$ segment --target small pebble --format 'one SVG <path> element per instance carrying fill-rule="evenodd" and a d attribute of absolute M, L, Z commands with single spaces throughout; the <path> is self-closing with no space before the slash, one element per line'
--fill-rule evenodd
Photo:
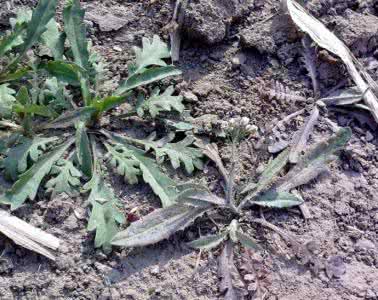
<path fill-rule="evenodd" d="M 118 52 L 122 52 L 122 48 L 118 46 L 114 46 L 113 49 Z"/>
<path fill-rule="evenodd" d="M 367 142 L 372 142 L 370 141 L 374 140 L 374 135 L 369 131 L 366 132 L 366 137 L 365 137 Z"/>

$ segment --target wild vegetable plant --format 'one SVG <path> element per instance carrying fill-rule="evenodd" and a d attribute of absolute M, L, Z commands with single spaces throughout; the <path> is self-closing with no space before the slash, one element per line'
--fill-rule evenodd
<path fill-rule="evenodd" d="M 297 163 L 287 171 L 291 149 L 289 148 L 281 153 L 267 165 L 257 182 L 251 182 L 241 189 L 235 188 L 235 164 L 237 164 L 237 144 L 245 133 L 246 125 L 241 120 L 232 124 L 228 131 L 232 145 L 234 159 L 228 172 L 221 159 L 217 147 L 213 144 L 203 145 L 204 154 L 214 162 L 223 178 L 224 184 L 224 195 L 217 195 L 211 192 L 206 186 L 189 183 L 175 186 L 179 192 L 176 197 L 173 205 L 155 211 L 133 223 L 123 231 L 116 234 L 112 240 L 113 245 L 128 247 L 137 247 L 149 245 L 158 242 L 167 238 L 176 232 L 189 226 L 199 217 L 205 214 L 209 216 L 216 212 L 224 217 L 218 233 L 212 235 L 204 236 L 189 243 L 190 247 L 204 251 L 209 251 L 223 245 L 223 249 L 219 259 L 220 291 L 225 295 L 225 299 L 240 299 L 234 286 L 231 274 L 234 268 L 233 256 L 234 246 L 240 243 L 243 247 L 255 252 L 263 249 L 254 237 L 248 234 L 247 230 L 251 223 L 259 224 L 278 233 L 298 251 L 305 251 L 302 246 L 289 234 L 261 218 L 253 219 L 249 213 L 252 206 L 280 209 L 301 205 L 304 201 L 299 194 L 292 191 L 314 179 L 321 173 L 327 170 L 329 162 L 336 159 L 335 153 L 342 149 L 351 137 L 351 130 L 347 128 L 340 128 L 333 136 L 319 142 L 299 157 Z"/>
<path fill-rule="evenodd" d="M 157 123 L 171 115 L 178 118 L 184 109 L 181 96 L 175 96 L 173 85 L 161 90 L 156 83 L 168 77 L 181 74 L 177 68 L 166 63 L 171 54 L 167 46 L 157 35 L 151 40 L 144 38 L 142 48 L 135 47 L 136 61 L 128 66 L 128 77 L 113 94 L 106 96 L 101 92 L 105 74 L 105 66 L 99 55 L 90 49 L 83 21 L 84 13 L 78 0 L 67 1 L 63 11 L 63 31 L 54 18 L 58 0 L 40 0 L 33 13 L 21 12 L 16 19 L 11 20 L 12 29 L 0 39 L 0 58 L 3 63 L 0 70 L 0 126 L 7 130 L 2 132 L 0 148 L 2 175 L 14 184 L 1 195 L 1 202 L 10 205 L 12 210 L 19 208 L 27 200 L 34 200 L 42 191 L 53 196 L 63 193 L 71 195 L 87 194 L 91 210 L 87 230 L 96 231 L 95 246 L 109 249 L 114 236 L 126 219 L 120 209 L 121 203 L 107 182 L 106 171 L 121 175 L 128 184 L 137 184 L 142 177 L 161 200 L 163 208 L 174 207 L 177 196 L 176 182 L 169 177 L 160 166 L 167 159 L 175 170 L 183 165 L 189 175 L 196 169 L 202 169 L 202 152 L 193 145 L 193 136 L 178 135 L 166 128 L 167 136 L 158 136 L 154 133 L 143 139 L 125 133 L 119 134 L 107 129 L 112 126 L 103 125 L 104 116 L 111 114 L 113 109 L 125 103 L 131 104 L 123 116 L 138 118 L 150 124 Z"/>

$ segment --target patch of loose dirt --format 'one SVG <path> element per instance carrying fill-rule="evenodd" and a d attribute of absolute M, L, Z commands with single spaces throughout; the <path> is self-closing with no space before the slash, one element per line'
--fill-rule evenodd
<path fill-rule="evenodd" d="M 183 71 L 183 79 L 178 80 L 177 92 L 190 92 L 188 106 L 195 117 L 213 113 L 225 120 L 237 116 L 248 116 L 260 129 L 260 135 L 242 143 L 241 147 L 242 159 L 238 180 L 242 183 L 254 177 L 271 156 L 261 138 L 270 127 L 285 116 L 313 103 L 313 98 L 306 101 L 278 100 L 266 96 L 266 91 L 277 81 L 297 94 L 312 98 L 311 82 L 304 67 L 300 35 L 287 17 L 280 12 L 279 1 L 238 0 L 191 0 L 185 21 L 184 41 L 179 66 Z M 55 263 L 12 244 L 4 238 L 0 240 L 0 246 L 3 252 L 0 261 L 0 299 L 220 299 L 215 258 L 202 256 L 197 275 L 193 274 L 198 254 L 184 247 L 184 242 L 197 236 L 198 224 L 166 241 L 154 246 L 129 252 L 116 249 L 108 256 L 93 248 L 93 236 L 85 231 L 87 211 L 82 206 L 84 199 L 57 198 L 27 204 L 15 214 L 63 239 L 64 244 Z M 274 233 L 253 227 L 273 253 L 265 257 L 266 269 L 261 283 L 266 291 L 266 299 L 333 299 L 378 299 L 378 176 L 377 135 L 370 115 L 329 113 L 329 119 L 341 126 L 350 125 L 353 130 L 353 137 L 338 163 L 334 163 L 329 173 L 300 189 L 313 218 L 305 221 L 297 209 L 285 211 L 267 211 L 263 213 L 269 221 L 295 234 L 301 242 L 316 241 L 318 256 L 324 261 L 331 261 L 335 257 L 345 265 L 346 272 L 338 278 L 329 278 L 322 268 L 316 275 L 306 266 L 302 266 L 294 259 L 287 258 L 293 254 L 287 247 L 279 246 L 282 242 Z M 171 19 L 174 1 L 138 1 L 95 0 L 82 2 L 88 12 L 86 21 L 94 46 L 107 59 L 116 82 L 126 76 L 128 62 L 133 59 L 132 46 L 139 45 L 142 37 L 158 34 L 168 41 L 167 33 L 164 29 Z M 343 38 L 362 61 L 374 66 L 378 57 L 378 7 L 375 1 L 331 1 L 315 0 L 306 2 L 311 11 Z M 138 215 L 147 214 L 150 208 L 157 205 L 156 199 L 146 185 L 128 187 L 115 178 L 119 188 L 117 192 L 124 203 L 126 213 L 130 208 L 139 207 Z M 322 95 L 348 77 L 340 63 L 325 53 L 319 53 L 316 60 Z M 326 118 L 322 118 L 312 139 L 312 143 L 331 133 L 332 128 Z M 303 121 L 303 115 L 286 126 L 282 133 L 287 141 Z M 11 13 L 2 0 L 0 8 L 0 25 L 4 26 Z M 219 180 L 210 164 L 204 178 L 215 186 Z M 229 161 L 230 149 L 220 141 L 221 152 L 225 161 Z M 36 1 L 14 1 L 16 6 L 33 5 Z M 373 77 L 377 68 L 371 67 Z"/>

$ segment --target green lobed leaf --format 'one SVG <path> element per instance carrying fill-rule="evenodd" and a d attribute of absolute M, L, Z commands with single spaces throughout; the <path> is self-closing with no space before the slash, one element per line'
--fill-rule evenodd
<path fill-rule="evenodd" d="M 46 26 L 46 30 L 42 35 L 41 37 L 43 42 L 50 50 L 55 61 L 56 60 L 62 60 L 64 51 L 65 34 L 60 32 L 58 28 L 58 25 L 55 19 L 51 19 L 47 24 Z"/>
<path fill-rule="evenodd" d="M 59 139 L 55 137 L 46 138 L 42 137 L 33 137 L 33 139 L 22 137 L 17 145 L 13 147 L 8 149 L 6 153 L 6 157 L 4 160 L 4 164 L 5 172 L 6 176 L 14 181 L 18 178 L 18 174 L 25 172 L 28 167 L 28 161 L 35 162 L 39 159 L 46 149 L 48 144 Z"/>
<path fill-rule="evenodd" d="M 58 112 L 62 112 L 72 108 L 71 99 L 72 101 L 72 96 L 66 88 L 64 83 L 58 81 L 56 77 L 51 78 L 47 78 L 44 85 L 43 93 L 44 103 L 47 103 L 49 107 Z"/>
<path fill-rule="evenodd" d="M 187 243 L 188 246 L 192 248 L 197 249 L 208 251 L 213 249 L 217 247 L 225 240 L 227 236 L 227 232 L 222 232 L 224 233 L 220 233 L 213 235 L 205 236 L 191 242 Z"/>
<path fill-rule="evenodd" d="M 76 148 L 77 158 L 82 171 L 85 175 L 89 177 L 92 175 L 93 161 L 90 142 L 87 133 L 86 127 L 84 122 L 81 121 L 76 124 Z"/>
<path fill-rule="evenodd" d="M 16 101 L 16 99 L 14 96 L 16 92 L 12 89 L 8 87 L 10 85 L 8 84 L 4 84 L 0 85 L 0 118 L 9 118 L 11 115 L 13 106 Z"/>
<path fill-rule="evenodd" d="M 95 172 L 90 182 L 87 183 L 84 188 L 87 190 L 91 190 L 88 200 L 92 207 L 91 213 L 87 228 L 90 232 L 96 230 L 95 243 L 95 247 L 103 247 L 107 253 L 111 248 L 111 240 L 119 230 L 119 224 L 125 223 L 125 219 L 124 216 L 119 209 L 120 203 L 116 196 L 114 194 L 113 190 L 106 185 L 102 175 Z"/>
<path fill-rule="evenodd" d="M 277 208 L 287 208 L 300 205 L 304 202 L 301 198 L 296 196 L 296 195 L 286 192 L 277 192 L 273 190 L 265 193 L 260 196 L 259 195 L 255 201 L 250 201 L 251 204 L 253 204 L 264 207 Z"/>
<path fill-rule="evenodd" d="M 188 206 L 175 204 L 169 207 L 158 209 L 148 215 L 137 221 L 132 223 L 127 229 L 116 234 L 112 240 L 112 245 L 127 247 L 138 247 L 153 244 L 168 238 L 174 233 L 187 227 L 198 217 L 211 207 L 210 206 L 203 208 L 195 208 Z"/>
<path fill-rule="evenodd" d="M 136 47 L 133 48 L 135 52 L 136 56 L 136 62 L 134 67 L 133 65 L 133 72 L 138 73 L 142 70 L 152 65 L 163 66 L 167 65 L 163 59 L 166 58 L 170 58 L 171 54 L 168 48 L 167 44 L 162 41 L 159 36 L 155 35 L 154 34 L 152 42 L 147 38 L 143 37 L 142 40 L 142 48 Z"/>
<path fill-rule="evenodd" d="M 35 198 L 39 187 L 44 177 L 49 174 L 54 163 L 58 161 L 62 157 L 65 152 L 72 144 L 74 140 L 71 140 L 55 148 L 48 153 L 42 156 L 32 167 L 22 174 L 9 191 L 7 191 L 5 196 L 7 203 L 11 205 L 12 210 L 16 209 L 22 205 L 28 197 L 31 201 Z"/>
<path fill-rule="evenodd" d="M 182 163 L 185 167 L 185 169 L 190 175 L 196 169 L 203 169 L 203 164 L 201 159 L 203 155 L 202 151 L 192 146 L 194 142 L 194 137 L 190 136 L 185 137 L 184 139 L 178 142 L 174 143 L 170 143 L 169 141 L 173 140 L 176 135 L 172 134 L 159 140 L 154 140 L 157 134 L 153 133 L 148 139 L 142 140 L 127 138 L 131 141 L 144 146 L 146 151 L 153 150 L 155 154 L 157 161 L 160 163 L 164 162 L 166 156 L 170 161 L 173 168 L 175 169 L 179 168 Z"/>
<path fill-rule="evenodd" d="M 143 117 L 146 110 L 153 118 L 158 116 L 161 112 L 169 112 L 175 110 L 180 113 L 184 112 L 185 107 L 182 102 L 183 100 L 183 96 L 171 96 L 174 92 L 174 87 L 170 86 L 160 95 L 160 88 L 155 88 L 152 93 L 152 94 L 149 98 L 145 100 L 140 102 L 137 108 L 138 116 Z"/>
<path fill-rule="evenodd" d="M 116 173 L 124 177 L 125 181 L 130 184 L 134 184 L 138 183 L 138 176 L 142 174 L 139 166 L 139 162 L 134 159 L 132 151 L 129 151 L 123 147 L 113 147 L 108 144 L 105 144 L 107 150 L 111 157 L 110 161 L 110 165 L 114 168 Z"/>
<path fill-rule="evenodd" d="M 26 35 L 19 54 L 10 64 L 9 67 L 16 65 L 18 62 L 26 53 L 39 39 L 43 33 L 46 29 L 46 26 L 53 17 L 54 17 L 57 3 L 57 0 L 40 0 L 37 6 L 34 10 L 30 21 L 27 26 Z"/>
<path fill-rule="evenodd" d="M 152 159 L 145 156 L 143 151 L 127 144 L 117 144 L 113 149 L 117 152 L 123 154 L 119 156 L 115 156 L 114 151 L 110 153 L 115 161 L 112 162 L 114 167 L 116 162 L 117 165 L 116 172 L 122 171 L 118 174 L 125 176 L 129 183 L 137 183 L 137 175 L 142 174 L 144 181 L 150 185 L 155 194 L 157 194 L 162 202 L 163 208 L 173 204 L 177 195 L 175 188 L 176 183 L 162 172 L 158 166 Z"/>
<path fill-rule="evenodd" d="M 61 159 L 63 160 L 58 161 L 56 165 L 52 167 L 51 174 L 56 176 L 48 180 L 45 186 L 47 189 L 47 193 L 51 192 L 53 197 L 58 194 L 65 193 L 72 196 L 78 194 L 78 189 L 81 183 L 80 178 L 82 175 L 80 171 L 75 167 L 71 161 Z"/>
<path fill-rule="evenodd" d="M 90 64 L 89 59 L 88 44 L 86 36 L 86 31 L 84 23 L 84 16 L 85 12 L 81 9 L 79 0 L 73 0 L 69 1 L 63 11 L 63 17 L 65 32 L 70 43 L 71 48 L 73 55 L 75 63 L 79 66 L 84 69 L 89 73 L 90 71 Z M 85 103 L 89 104 L 90 100 L 89 81 L 86 77 L 81 74 L 80 79 L 80 83 L 83 96 Z"/>
<path fill-rule="evenodd" d="M 180 70 L 173 66 L 166 66 L 164 67 L 156 67 L 148 69 L 140 73 L 135 74 L 130 76 L 127 80 L 120 85 L 116 92 L 116 95 L 122 95 L 127 92 L 137 87 L 149 84 L 163 79 L 168 77 L 183 74 Z"/>

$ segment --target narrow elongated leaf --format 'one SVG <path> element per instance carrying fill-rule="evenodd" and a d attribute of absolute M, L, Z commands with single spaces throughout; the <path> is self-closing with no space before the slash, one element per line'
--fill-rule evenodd
<path fill-rule="evenodd" d="M 224 207 L 228 205 L 226 199 L 219 197 L 212 193 L 205 187 L 201 185 L 193 184 L 186 184 L 182 185 L 175 186 L 180 191 L 176 198 L 175 202 L 193 206 L 198 207 L 206 206 L 212 204 L 219 206 L 223 206 Z"/>
<path fill-rule="evenodd" d="M 45 69 L 50 75 L 57 78 L 58 80 L 71 85 L 75 86 L 79 86 L 80 84 L 80 78 L 79 74 L 86 71 L 77 65 L 76 64 L 62 61 L 50 61 L 46 64 L 41 64 L 41 68 Z"/>
<path fill-rule="evenodd" d="M 132 92 L 128 93 L 123 96 L 109 96 L 104 98 L 100 100 L 95 100 L 92 102 L 92 106 L 96 108 L 98 112 L 104 113 L 105 112 L 111 109 L 116 107 L 121 104 L 125 102 L 131 94 L 131 93 Z"/>
<path fill-rule="evenodd" d="M 183 74 L 180 70 L 173 66 L 167 66 L 163 67 L 156 67 L 148 69 L 140 73 L 135 74 L 130 76 L 127 80 L 120 85 L 116 92 L 116 95 L 122 95 L 127 92 L 137 87 L 149 84 L 153 82 L 161 80 L 168 77 Z"/>
<path fill-rule="evenodd" d="M 11 116 L 12 108 L 13 104 L 16 102 L 16 98 L 14 96 L 16 92 L 12 89 L 8 87 L 10 85 L 6 84 L 2 84 L 1 86 L 0 84 L 0 118 L 8 118 Z"/>
<path fill-rule="evenodd" d="M 220 278 L 220 291 L 224 296 L 224 300 L 236 300 L 240 299 L 235 290 L 233 282 L 232 274 L 235 268 L 234 261 L 234 257 L 232 241 L 226 242 L 218 261 L 218 275 Z"/>
<path fill-rule="evenodd" d="M 333 33 L 324 26 L 324 24 L 319 21 L 308 13 L 306 11 L 300 4 L 293 0 L 285 0 L 286 6 L 291 17 L 294 22 L 301 30 L 305 32 L 321 47 L 326 49 L 341 58 L 353 80 L 360 90 L 361 93 L 364 93 L 364 100 L 366 104 L 370 109 L 374 118 L 378 123 L 378 99 L 376 95 L 373 91 L 377 93 L 378 87 L 375 82 L 342 41 Z"/>
<path fill-rule="evenodd" d="M 69 41 L 74 58 L 75 63 L 79 66 L 84 69 L 89 73 L 90 71 L 89 55 L 88 48 L 88 43 L 86 37 L 86 32 L 84 22 L 84 10 L 81 9 L 79 0 L 73 0 L 67 3 L 69 4 L 64 8 L 63 15 L 64 24 L 66 34 Z M 86 104 L 89 104 L 90 99 L 89 82 L 88 78 L 81 73 L 80 80 L 81 88 L 84 100 Z"/>
<path fill-rule="evenodd" d="M 21 68 L 13 72 L 11 72 L 0 74 L 0 84 L 8 82 L 13 81 L 19 80 L 28 74 L 30 70 L 28 67 L 24 67 L 26 68 Z"/>
<path fill-rule="evenodd" d="M 13 107 L 13 111 L 17 113 L 33 114 L 45 117 L 52 118 L 57 117 L 57 113 L 50 108 L 50 107 L 43 105 L 33 104 L 30 104 L 26 105 L 16 105 Z"/>
<path fill-rule="evenodd" d="M 49 23 L 47 23 L 46 27 L 46 31 L 42 34 L 41 38 L 44 43 L 50 50 L 55 60 L 62 60 L 63 58 L 64 49 L 65 35 L 59 31 L 57 21 L 56 23 L 55 19 L 51 19 Z"/>
<path fill-rule="evenodd" d="M 303 126 L 298 132 L 294 138 L 293 144 L 292 145 L 290 149 L 289 158 L 290 163 L 294 164 L 298 162 L 300 156 L 305 149 L 307 142 L 308 139 L 314 127 L 318 120 L 319 116 L 319 110 L 315 105 L 310 116 L 306 121 Z"/>
<path fill-rule="evenodd" d="M 112 240 L 112 245 L 128 247 L 138 247 L 153 244 L 168 238 L 174 233 L 187 227 L 198 217 L 204 213 L 210 207 L 204 208 L 195 208 L 188 206 L 176 204 L 166 208 L 156 210 L 148 215 L 137 221 L 132 223 L 127 229 L 116 234 Z"/>
<path fill-rule="evenodd" d="M 84 188 L 86 190 L 91 190 L 88 200 L 92 207 L 91 214 L 87 228 L 90 231 L 96 230 L 95 243 L 95 247 L 103 247 L 107 253 L 111 249 L 111 241 L 115 234 L 119 231 L 118 227 L 125 222 L 125 218 L 119 209 L 120 203 L 118 199 L 114 194 L 113 190 L 106 185 L 102 175 L 94 171 L 94 174 L 90 182 L 87 183 Z"/>
<path fill-rule="evenodd" d="M 318 143 L 314 148 L 304 155 L 295 167 L 290 170 L 290 172 L 281 179 L 277 189 L 278 192 L 289 191 L 298 186 L 302 185 L 315 178 L 323 171 L 325 170 L 327 163 L 335 159 L 334 153 L 343 148 L 351 137 L 352 133 L 350 128 L 341 128 L 335 135 L 324 141 Z"/>
<path fill-rule="evenodd" d="M 82 175 L 80 171 L 73 165 L 71 161 L 65 160 L 59 160 L 56 165 L 52 167 L 51 174 L 56 176 L 51 178 L 46 184 L 47 192 L 51 192 L 53 197 L 58 194 L 65 193 L 72 196 L 77 195 L 78 189 L 80 185 L 80 178 Z"/>
<path fill-rule="evenodd" d="M 21 24 L 23 25 L 17 25 L 14 29 L 10 34 L 5 36 L 1 39 L 0 40 L 0 58 L 14 47 L 18 45 L 18 42 L 21 36 L 24 32 L 26 28 L 26 24 Z"/>
<path fill-rule="evenodd" d="M 208 251 L 213 249 L 217 247 L 225 240 L 227 236 L 227 232 L 223 232 L 215 235 L 211 235 L 203 237 L 200 238 L 191 242 L 187 243 L 188 246 L 195 249 L 205 250 Z"/>
<path fill-rule="evenodd" d="M 303 199 L 300 198 L 293 194 L 286 192 L 285 192 L 268 191 L 260 196 L 259 195 L 255 201 L 250 201 L 251 204 L 253 204 L 264 207 L 277 208 L 287 208 L 295 206 L 297 206 L 303 203 Z"/>
<path fill-rule="evenodd" d="M 27 24 L 26 36 L 21 48 L 19 55 L 11 62 L 10 66 L 14 66 L 38 40 L 42 34 L 46 30 L 46 26 L 53 17 L 54 17 L 57 3 L 57 0 L 40 0 L 37 6 L 33 11 L 32 20 Z"/>
<path fill-rule="evenodd" d="M 289 150 L 286 150 L 281 153 L 273 160 L 267 165 L 265 169 L 261 175 L 257 184 L 253 183 L 248 185 L 243 189 L 242 193 L 245 193 L 250 191 L 256 189 L 260 191 L 264 190 L 267 186 L 269 186 L 271 182 L 275 180 L 275 179 L 286 165 L 287 165 L 288 160 Z"/>
<path fill-rule="evenodd" d="M 67 142 L 62 145 L 55 148 L 50 152 L 45 155 L 38 160 L 33 166 L 20 176 L 18 180 L 6 194 L 5 196 L 7 201 L 11 206 L 12 211 L 13 210 L 21 206 L 25 202 L 27 198 L 34 200 L 42 180 L 50 171 L 54 163 L 60 159 L 64 153 L 71 145 L 73 142 L 72 140 Z"/>
<path fill-rule="evenodd" d="M 81 121 L 76 124 L 76 142 L 75 140 L 77 152 L 77 158 L 80 165 L 82 171 L 85 175 L 89 177 L 92 175 L 93 161 L 90 143 L 89 140 L 84 122 Z"/>
<path fill-rule="evenodd" d="M 259 251 L 261 251 L 261 247 L 258 245 L 256 241 L 247 235 L 241 230 L 240 229 L 236 231 L 236 237 L 243 247 L 248 248 L 252 250 Z"/>
<path fill-rule="evenodd" d="M 46 138 L 40 137 L 34 137 L 33 139 L 23 138 L 21 139 L 19 144 L 14 147 L 9 149 L 6 154 L 7 157 L 4 160 L 5 175 L 14 181 L 18 178 L 18 174 L 25 172 L 28 166 L 28 162 L 29 158 L 33 163 L 37 161 L 43 153 L 46 148 L 47 144 L 51 143 L 59 139 L 55 137 Z"/>
<path fill-rule="evenodd" d="M 174 87 L 170 85 L 164 92 L 160 94 L 160 89 L 156 88 L 154 89 L 151 96 L 147 99 L 143 101 L 138 105 L 137 110 L 139 116 L 143 117 L 145 112 L 148 111 L 150 115 L 154 118 L 162 112 L 169 112 L 173 110 L 178 111 L 176 112 L 182 113 L 185 108 L 182 102 L 183 100 L 183 96 L 171 96 L 174 92 Z"/>
<path fill-rule="evenodd" d="M 96 111 L 96 109 L 92 107 L 83 107 L 72 111 L 68 111 L 57 118 L 51 122 L 44 125 L 43 126 L 44 130 L 45 129 L 68 128 L 74 126 L 77 122 L 81 121 L 85 121 L 89 119 Z"/>

